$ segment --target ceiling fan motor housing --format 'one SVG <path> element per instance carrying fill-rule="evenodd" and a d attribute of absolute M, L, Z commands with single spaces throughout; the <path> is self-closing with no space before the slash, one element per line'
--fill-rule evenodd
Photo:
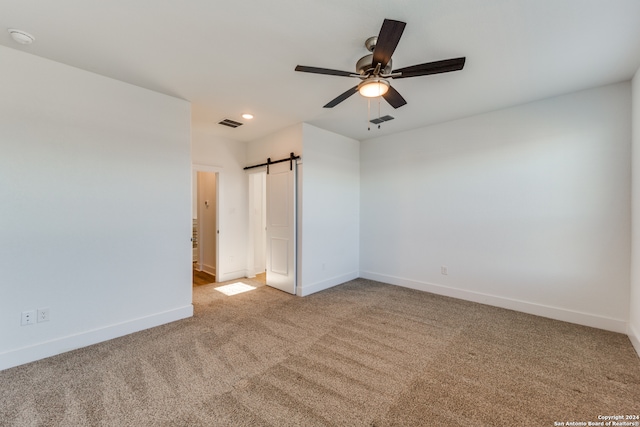
<path fill-rule="evenodd" d="M 374 69 L 373 62 L 373 54 L 368 54 L 357 61 L 356 66 L 356 72 L 362 75 L 370 74 Z M 380 71 L 380 74 L 390 74 L 392 70 L 392 60 L 390 59 L 387 64 L 385 68 Z"/>

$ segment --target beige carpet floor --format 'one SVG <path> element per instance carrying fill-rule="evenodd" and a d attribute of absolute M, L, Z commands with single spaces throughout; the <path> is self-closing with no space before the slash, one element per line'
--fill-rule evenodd
<path fill-rule="evenodd" d="M 627 336 L 360 279 L 308 297 L 298 298 L 248 280 L 257 290 L 227 297 L 213 289 L 221 284 L 194 287 L 195 317 L 0 372 L 0 426 L 554 426 L 554 422 L 597 421 L 599 415 L 640 414 L 640 361 Z"/>

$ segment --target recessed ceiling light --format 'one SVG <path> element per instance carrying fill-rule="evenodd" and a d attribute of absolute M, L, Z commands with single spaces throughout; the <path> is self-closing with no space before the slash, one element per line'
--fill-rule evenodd
<path fill-rule="evenodd" d="M 21 44 L 31 44 L 35 39 L 35 37 L 28 33 L 24 31 L 15 29 L 8 29 L 8 31 L 13 39 L 15 41 Z"/>
<path fill-rule="evenodd" d="M 254 116 L 252 114 L 246 113 L 241 116 L 245 119 L 249 120 L 254 118 Z"/>

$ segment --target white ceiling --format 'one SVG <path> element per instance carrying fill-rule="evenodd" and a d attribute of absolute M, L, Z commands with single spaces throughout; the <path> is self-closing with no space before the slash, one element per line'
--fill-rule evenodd
<path fill-rule="evenodd" d="M 247 0 L 241 1 L 189 0 L 180 1 L 164 0 L 0 0 L 0 44 L 191 101 L 195 119 L 214 123 L 226 117 L 247 123 L 238 129 L 214 126 L 222 137 L 242 141 L 255 139 L 301 121 L 357 139 L 371 138 L 600 85 L 629 80 L 640 66 L 640 0 Z M 380 114 L 391 114 L 396 119 L 367 131 L 367 101 L 357 94 L 330 110 L 321 106 L 359 82 L 349 78 L 294 72 L 296 64 L 352 71 L 356 61 L 367 53 L 363 40 L 378 33 L 384 18 L 404 21 L 408 24 L 393 57 L 394 68 L 462 56 L 468 58 L 463 71 L 391 81 L 409 104 L 395 110 L 383 101 Z M 18 28 L 34 34 L 37 42 L 26 47 L 12 42 L 6 28 Z M 250 122 L 240 118 L 245 111 L 256 115 Z M 372 102 L 372 117 L 378 115 L 378 102 Z"/>

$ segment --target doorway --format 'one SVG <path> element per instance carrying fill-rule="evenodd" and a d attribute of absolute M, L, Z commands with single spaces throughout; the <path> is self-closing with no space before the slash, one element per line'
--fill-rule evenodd
<path fill-rule="evenodd" d="M 248 269 L 248 277 L 254 277 L 261 282 L 266 283 L 266 247 L 267 243 L 266 232 L 266 171 L 259 171 L 249 174 L 249 234 Z"/>
<path fill-rule="evenodd" d="M 220 174 L 217 168 L 199 165 L 194 165 L 192 171 L 192 207 L 193 229 L 193 285 L 218 282 L 220 273 L 218 269 L 219 261 L 219 182 Z"/>

